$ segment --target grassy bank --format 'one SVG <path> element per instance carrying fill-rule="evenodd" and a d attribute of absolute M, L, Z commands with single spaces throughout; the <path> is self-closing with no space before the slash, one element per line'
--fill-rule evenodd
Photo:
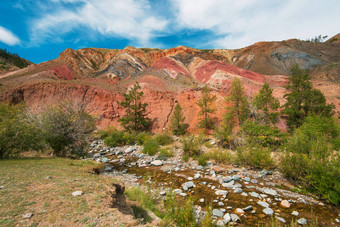
<path fill-rule="evenodd" d="M 17 225 L 34 226 L 40 225 L 45 226 L 58 225 L 67 226 L 82 226 L 109 225 L 124 226 L 124 224 L 136 224 L 131 216 L 126 217 L 115 209 L 108 206 L 108 191 L 110 186 L 114 179 L 91 174 L 92 168 L 97 167 L 97 163 L 90 161 L 82 161 L 59 158 L 32 158 L 28 159 L 0 160 L 0 186 L 4 186 L 0 191 L 0 226 L 13 226 Z M 78 190 L 84 192 L 83 196 L 73 197 L 71 193 Z M 26 219 L 22 216 L 26 213 L 32 213 L 33 217 Z"/>

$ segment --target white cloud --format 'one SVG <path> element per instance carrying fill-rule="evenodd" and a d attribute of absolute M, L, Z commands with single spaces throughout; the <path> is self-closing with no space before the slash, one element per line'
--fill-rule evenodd
<path fill-rule="evenodd" d="M 147 44 L 156 32 L 164 30 L 168 22 L 164 19 L 154 16 L 148 1 L 144 0 L 96 0 L 51 0 L 52 3 L 59 6 L 52 13 L 47 11 L 44 15 L 32 21 L 31 28 L 31 42 L 37 43 L 50 38 L 60 37 L 74 29 L 85 28 L 90 28 L 89 33 L 93 32 L 97 32 L 104 36 L 111 37 L 122 37 L 127 38 L 141 45 Z M 74 9 L 66 9 L 59 5 L 60 2 L 77 3 Z"/>
<path fill-rule="evenodd" d="M 207 29 L 212 31 L 221 38 L 216 39 L 212 36 L 211 46 L 223 48 L 240 48 L 258 41 L 273 40 L 282 40 L 292 38 L 297 38 L 304 39 L 311 38 L 319 34 L 332 36 L 339 32 L 340 22 L 338 15 L 340 7 L 340 1 L 336 0 L 264 0 L 260 1 L 256 0 L 244 0 L 240 1 L 232 0 L 171 0 L 177 18 L 177 22 L 181 28 Z"/>
<path fill-rule="evenodd" d="M 20 43 L 20 42 L 19 38 L 10 31 L 7 29 L 1 26 L 0 27 L 0 42 L 2 42 L 8 45 L 12 46 Z"/>

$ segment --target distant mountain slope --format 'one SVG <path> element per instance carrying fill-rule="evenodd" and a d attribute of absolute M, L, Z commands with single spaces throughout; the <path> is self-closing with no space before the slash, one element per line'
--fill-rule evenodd
<path fill-rule="evenodd" d="M 289 75 L 291 66 L 297 63 L 302 67 L 310 69 L 314 78 L 313 85 L 323 91 L 328 101 L 336 104 L 336 110 L 340 111 L 339 95 L 340 91 L 340 83 L 333 83 L 339 80 L 340 45 L 334 42 L 317 43 L 295 40 L 289 40 L 280 42 L 261 42 L 245 48 L 236 50 L 224 50 L 220 49 L 202 50 L 181 46 L 168 49 L 136 48 L 130 46 L 119 50 L 115 49 L 87 48 L 78 50 L 66 49 L 56 59 L 6 74 L 0 75 L 0 101 L 9 101 L 15 103 L 23 101 L 32 108 L 39 109 L 44 105 L 66 99 L 76 100 L 88 103 L 88 111 L 97 116 L 99 125 L 103 127 L 110 125 L 119 126 L 118 119 L 125 112 L 116 102 L 122 100 L 122 96 L 132 84 L 138 81 L 143 89 L 144 93 L 143 100 L 149 104 L 147 108 L 150 117 L 153 121 L 153 131 L 159 131 L 168 127 L 173 108 L 176 102 L 180 103 L 190 130 L 196 130 L 199 118 L 197 102 L 201 96 L 200 90 L 204 85 L 208 85 L 217 98 L 214 104 L 217 108 L 215 119 L 217 123 L 222 119 L 225 112 L 225 97 L 228 93 L 233 78 L 240 78 L 244 85 L 247 95 L 252 96 L 259 90 L 266 80 L 274 90 L 274 94 L 282 104 L 286 101 L 282 98 L 285 92 L 284 86 Z M 284 122 L 280 120 L 280 127 L 284 127 Z"/>
<path fill-rule="evenodd" d="M 20 69 L 32 64 L 32 62 L 20 57 L 17 54 L 8 52 L 6 49 L 0 49 L 0 73 L 6 72 L 13 71 Z"/>

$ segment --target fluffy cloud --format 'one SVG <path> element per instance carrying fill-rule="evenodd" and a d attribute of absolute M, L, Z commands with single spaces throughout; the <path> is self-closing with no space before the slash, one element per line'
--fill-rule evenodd
<path fill-rule="evenodd" d="M 7 29 L 1 26 L 0 27 L 0 42 L 2 42 L 8 45 L 12 46 L 20 43 L 20 42 L 19 38 L 10 31 Z"/>
<path fill-rule="evenodd" d="M 262 40 L 281 40 L 291 38 L 299 38 L 303 39 L 310 38 L 320 34 L 327 35 L 334 35 L 339 32 L 340 24 L 338 17 L 338 11 L 340 7 L 340 1 L 336 0 L 289 0 L 285 1 L 271 0 L 264 0 L 260 1 L 254 0 L 244 0 L 240 1 L 230 0 L 172 0 L 172 4 L 173 8 L 176 13 L 177 22 L 182 28 L 203 29 L 213 30 L 216 35 L 223 38 L 214 39 L 212 36 L 211 47 L 232 48 L 237 48 L 246 46 Z"/>
<path fill-rule="evenodd" d="M 147 44 L 156 33 L 163 30 L 167 26 L 167 21 L 154 15 L 148 1 L 124 0 L 51 0 L 53 6 L 58 6 L 54 11 L 48 11 L 38 18 L 32 21 L 31 26 L 31 41 L 37 43 L 50 38 L 60 37 L 73 30 L 73 29 L 88 28 L 90 29 L 89 33 L 94 32 L 109 37 L 121 37 L 129 39 L 141 45 Z M 65 3 L 74 3 L 74 7 L 71 9 L 61 6 Z"/>

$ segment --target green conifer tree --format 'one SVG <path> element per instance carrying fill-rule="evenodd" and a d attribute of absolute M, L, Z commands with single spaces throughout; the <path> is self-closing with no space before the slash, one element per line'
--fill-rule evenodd
<path fill-rule="evenodd" d="M 312 88 L 312 83 L 311 83 L 308 70 L 301 69 L 298 65 L 294 65 L 291 70 L 293 74 L 289 78 L 286 87 L 287 92 L 284 96 L 286 99 L 286 103 L 282 106 L 285 108 L 281 111 L 286 117 L 288 126 L 291 131 L 297 128 L 302 125 L 307 115 L 320 115 L 326 117 L 330 117 L 334 114 L 333 109 L 335 108 L 333 104 L 326 104 L 326 100 L 324 96 L 321 91 Z"/>
<path fill-rule="evenodd" d="M 171 129 L 173 134 L 176 135 L 181 135 L 185 134 L 187 126 L 184 124 L 185 117 L 183 116 L 182 109 L 179 103 L 177 103 L 175 107 L 173 115 L 171 118 L 170 123 L 171 123 L 170 128 Z"/>
<path fill-rule="evenodd" d="M 141 98 L 143 94 L 143 92 L 138 90 L 141 88 L 138 83 L 137 81 L 132 88 L 131 88 L 127 94 L 124 94 L 124 98 L 125 100 L 121 102 L 116 102 L 122 107 L 126 108 L 126 111 L 124 116 L 118 120 L 126 130 L 131 131 L 138 132 L 145 131 L 149 128 L 151 124 L 151 120 L 147 117 L 146 108 L 148 104 L 147 103 L 143 103 L 141 102 Z"/>
<path fill-rule="evenodd" d="M 207 133 L 209 129 L 213 129 L 214 123 L 214 122 L 211 116 L 216 110 L 217 109 L 213 108 L 213 103 L 216 99 L 216 97 L 215 95 L 211 95 L 210 92 L 209 88 L 205 85 L 203 89 L 202 90 L 202 96 L 200 100 L 198 101 L 198 105 L 200 108 L 199 116 L 200 115 L 201 116 L 201 120 L 199 122 L 199 127 L 203 129 L 204 129 L 205 133 Z"/>
<path fill-rule="evenodd" d="M 254 99 L 254 103 L 256 108 L 258 112 L 262 115 L 263 121 L 266 125 L 273 124 L 275 124 L 278 120 L 278 118 L 279 114 L 278 109 L 280 106 L 279 100 L 272 95 L 273 89 L 270 88 L 268 83 L 265 82 L 263 86 L 257 95 Z"/>

